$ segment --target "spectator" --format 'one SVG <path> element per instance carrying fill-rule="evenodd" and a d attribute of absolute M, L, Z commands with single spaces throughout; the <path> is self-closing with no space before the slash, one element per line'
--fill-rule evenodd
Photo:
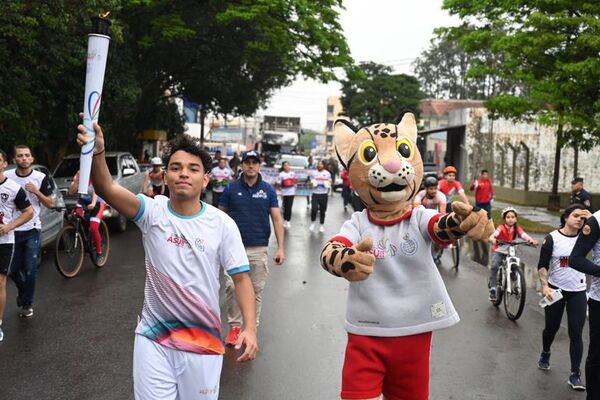
<path fill-rule="evenodd" d="M 150 155 L 147 149 L 144 149 L 144 162 L 148 162 L 150 158 Z"/>
<path fill-rule="evenodd" d="M 331 154 L 329 159 L 327 163 L 327 168 L 329 171 L 331 175 L 331 185 L 332 189 L 331 191 L 331 195 L 333 195 L 337 176 L 339 173 L 339 163 L 336 156 L 333 154 Z"/>
<path fill-rule="evenodd" d="M 15 229 L 14 235 L 15 239 L 14 252 L 11 268 L 11 276 L 18 289 L 17 304 L 21 308 L 20 316 L 28 318 L 33 316 L 33 307 L 41 245 L 40 234 L 42 228 L 40 219 L 41 205 L 49 208 L 54 206 L 54 201 L 52 197 L 52 188 L 48 177 L 43 173 L 30 168 L 34 161 L 30 148 L 26 145 L 17 145 L 14 149 L 14 161 L 17 167 L 5 173 L 8 178 L 16 182 L 23 188 L 32 207 L 34 214 L 32 219 Z"/>
<path fill-rule="evenodd" d="M 221 151 L 219 150 L 218 149 L 215 153 L 215 155 L 212 161 L 212 168 L 217 167 L 222 156 L 221 155 Z"/>
<path fill-rule="evenodd" d="M 593 212 L 591 195 L 584 188 L 584 179 L 581 177 L 575 177 L 571 182 L 571 190 L 572 192 L 571 197 L 570 204 L 582 204 L 588 211 Z"/>
<path fill-rule="evenodd" d="M 475 198 L 476 206 L 485 210 L 488 214 L 488 218 L 491 217 L 491 205 L 494 194 L 494 190 L 492 182 L 489 177 L 489 172 L 486 170 L 482 170 L 479 178 L 475 179 L 473 183 L 470 187 L 470 191 L 475 191 Z"/>
<path fill-rule="evenodd" d="M 258 327 L 262 305 L 262 294 L 268 275 L 267 254 L 270 232 L 269 215 L 273 223 L 278 246 L 274 259 L 276 265 L 281 265 L 284 260 L 284 229 L 275 189 L 262 179 L 260 172 L 260 157 L 256 151 L 247 151 L 242 158 L 242 173 L 240 178 L 229 185 L 222 194 L 219 204 L 219 208 L 228 213 L 238 226 L 251 268 L 250 277 L 254 288 L 256 299 L 256 323 Z M 230 329 L 225 342 L 229 345 L 233 345 L 237 342 L 242 323 L 242 316 L 235 299 L 233 280 L 226 274 L 225 283 L 227 318 Z"/>
<path fill-rule="evenodd" d="M 237 152 L 234 152 L 233 156 L 229 162 L 229 166 L 232 171 L 234 175 L 234 178 L 237 179 L 239 175 L 239 170 L 241 162 L 241 161 Z"/>

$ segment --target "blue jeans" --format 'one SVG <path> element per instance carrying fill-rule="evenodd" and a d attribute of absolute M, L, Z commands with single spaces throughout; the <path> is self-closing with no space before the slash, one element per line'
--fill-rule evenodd
<path fill-rule="evenodd" d="M 482 203 L 476 202 L 476 207 L 478 207 L 486 211 L 488 215 L 488 218 L 491 218 L 491 202 Z"/>
<path fill-rule="evenodd" d="M 40 231 L 36 229 L 32 229 L 27 231 L 15 231 L 15 243 L 13 259 L 11 264 L 10 275 L 17 286 L 19 299 L 23 307 L 29 307 L 33 305 L 38 266 L 38 259 L 41 245 L 40 238 Z"/>

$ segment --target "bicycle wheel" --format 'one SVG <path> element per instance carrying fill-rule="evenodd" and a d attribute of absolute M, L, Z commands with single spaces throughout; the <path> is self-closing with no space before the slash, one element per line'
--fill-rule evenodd
<path fill-rule="evenodd" d="M 83 239 L 81 235 L 74 226 L 69 224 L 63 227 L 59 233 L 55 241 L 55 264 L 59 273 L 66 278 L 71 278 L 77 275 L 80 270 L 83 263 L 84 249 Z"/>
<path fill-rule="evenodd" d="M 436 250 L 432 244 L 432 246 L 431 251 L 434 262 L 438 268 L 441 264 L 441 258 L 443 254 L 443 250 L 444 250 L 442 246 L 438 246 Z"/>
<path fill-rule="evenodd" d="M 457 270 L 459 265 L 460 259 L 460 247 L 458 239 L 453 245 L 451 249 L 452 259 L 453 264 L 452 267 L 453 268 Z"/>
<path fill-rule="evenodd" d="M 518 265 L 514 264 L 512 266 L 512 271 L 506 280 L 508 285 L 512 288 L 509 294 L 508 290 L 505 294 L 505 301 L 504 306 L 506 314 L 509 320 L 515 321 L 520 317 L 524 308 L 526 297 L 526 284 L 524 275 Z"/>
<path fill-rule="evenodd" d="M 110 249 L 110 240 L 109 231 L 106 223 L 102 220 L 99 225 L 99 229 L 101 240 L 102 251 L 101 254 L 103 256 L 99 258 L 96 249 L 95 245 L 93 240 L 90 240 L 90 254 L 91 260 L 94 265 L 99 268 L 103 267 L 107 262 Z"/>
<path fill-rule="evenodd" d="M 497 276 L 496 291 L 496 300 L 490 302 L 496 307 L 500 307 L 499 306 L 502 301 L 504 292 L 503 287 L 504 289 L 504 270 L 502 266 L 500 266 L 498 270 Z"/>

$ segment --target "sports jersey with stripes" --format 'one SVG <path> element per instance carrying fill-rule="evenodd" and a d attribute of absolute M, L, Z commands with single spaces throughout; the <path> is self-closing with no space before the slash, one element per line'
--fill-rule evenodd
<path fill-rule="evenodd" d="M 562 233 L 558 229 L 545 236 L 540 253 L 540 258 L 538 268 L 547 268 L 549 271 L 548 283 L 563 290 L 573 292 L 586 290 L 586 281 L 585 274 L 574 269 L 569 266 L 569 258 L 578 236 L 568 236 Z"/>
<path fill-rule="evenodd" d="M 219 301 L 220 275 L 221 266 L 229 275 L 250 271 L 249 264 L 239 231 L 234 221 L 222 211 L 203 202 L 200 212 L 192 216 L 185 216 L 175 213 L 167 196 L 158 195 L 153 199 L 138 194 L 141 203 L 139 211 L 133 220 L 143 233 L 146 272 L 144 305 L 136 333 L 169 348 L 200 354 L 224 354 L 224 348 L 221 341 L 221 325 Z"/>
<path fill-rule="evenodd" d="M 0 182 L 0 224 L 8 224 L 18 217 L 18 211 L 25 209 L 31 205 L 23 188 L 17 183 L 7 177 L 5 177 L 4 181 Z M 0 237 L 0 244 L 15 243 L 14 230 L 12 230 Z"/>
<path fill-rule="evenodd" d="M 24 188 L 27 183 L 31 183 L 35 185 L 43 195 L 48 196 L 52 194 L 52 190 L 49 179 L 44 173 L 32 169 L 29 175 L 23 176 L 18 175 L 16 169 L 5 171 L 5 176 L 14 181 L 23 188 L 28 199 L 32 206 L 34 213 L 33 218 L 24 224 L 15 229 L 17 231 L 27 231 L 31 229 L 36 229 L 41 230 L 42 227 L 40 218 L 41 206 L 39 198 L 35 194 L 31 193 Z M 15 218 L 19 216 L 21 211 L 17 211 Z"/>

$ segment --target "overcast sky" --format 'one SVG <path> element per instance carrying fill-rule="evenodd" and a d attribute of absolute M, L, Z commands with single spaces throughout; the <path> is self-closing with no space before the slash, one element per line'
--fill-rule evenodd
<path fill-rule="evenodd" d="M 393 67 L 396 73 L 412 73 L 411 64 L 429 44 L 433 34 L 433 30 L 438 27 L 456 25 L 459 20 L 455 17 L 450 17 L 447 12 L 441 9 L 442 0 L 421 0 L 417 1 L 399 0 L 344 0 L 345 9 L 341 12 L 340 21 L 352 55 L 355 61 L 373 61 Z M 319 131 L 324 129 L 326 118 L 326 97 L 333 95 L 340 95 L 340 85 L 336 82 L 325 84 L 299 79 L 290 86 L 276 92 L 267 109 L 262 111 L 265 115 L 300 116 L 302 127 Z"/>

